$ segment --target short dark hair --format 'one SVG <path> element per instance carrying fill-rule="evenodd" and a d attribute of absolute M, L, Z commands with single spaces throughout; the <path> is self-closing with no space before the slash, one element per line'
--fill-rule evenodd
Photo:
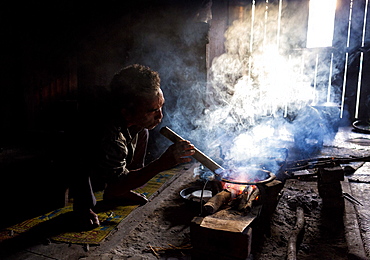
<path fill-rule="evenodd" d="M 119 72 L 115 74 L 110 84 L 110 88 L 112 96 L 112 100 L 114 108 L 117 109 L 125 108 L 133 112 L 137 104 L 143 100 L 150 98 L 157 94 L 160 88 L 160 78 L 158 72 L 154 71 L 150 68 L 146 66 L 137 64 L 133 64 L 123 68 Z"/>

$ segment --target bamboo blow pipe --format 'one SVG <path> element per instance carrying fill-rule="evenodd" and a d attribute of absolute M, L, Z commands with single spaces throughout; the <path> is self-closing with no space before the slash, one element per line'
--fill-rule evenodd
<path fill-rule="evenodd" d="M 218 174 L 217 172 L 225 170 L 222 167 L 214 161 L 194 146 L 195 153 L 191 156 L 198 161 L 203 165 L 216 174 Z M 180 136 L 172 130 L 166 126 L 160 129 L 160 133 L 165 137 L 171 141 L 175 143 L 182 140 L 186 140 Z M 215 171 L 219 169 L 219 171 Z"/>

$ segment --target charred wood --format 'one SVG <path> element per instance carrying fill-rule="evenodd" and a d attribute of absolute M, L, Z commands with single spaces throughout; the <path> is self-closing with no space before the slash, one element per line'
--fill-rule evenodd
<path fill-rule="evenodd" d="M 218 193 L 210 199 L 208 201 L 204 206 L 204 211 L 209 214 L 213 214 L 214 213 L 223 205 L 229 202 L 231 198 L 232 195 L 231 192 L 225 189 Z"/>
<path fill-rule="evenodd" d="M 243 214 L 247 214 L 251 211 L 252 207 L 257 200 L 261 193 L 258 187 L 253 185 L 249 185 L 245 190 L 234 199 L 229 202 L 229 206 L 233 209 L 243 213 Z"/>
<path fill-rule="evenodd" d="M 287 260 L 296 260 L 297 258 L 297 247 L 299 235 L 300 235 L 304 227 L 305 220 L 304 219 L 304 211 L 302 207 L 297 207 L 296 212 L 296 223 L 294 228 L 288 241 L 287 252 Z"/>
<path fill-rule="evenodd" d="M 258 197 L 260 193 L 258 188 L 254 188 L 247 194 L 246 192 L 245 194 L 241 200 L 238 206 L 238 210 L 246 214 L 250 212 L 252 208 L 254 202 Z"/>

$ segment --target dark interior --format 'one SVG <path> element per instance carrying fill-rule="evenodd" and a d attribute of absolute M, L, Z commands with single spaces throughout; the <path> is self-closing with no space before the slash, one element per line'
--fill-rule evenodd
<path fill-rule="evenodd" d="M 207 109 L 215 104 L 209 101 L 215 94 L 211 84 L 212 60 L 225 52 L 225 31 L 237 20 L 248 14 L 252 9 L 250 1 L 234 0 L 182 1 L 178 0 L 96 1 L 41 1 L 5 2 L 0 9 L 2 40 L 0 103 L 0 197 L 2 209 L 0 229 L 65 205 L 66 196 L 70 182 L 70 165 L 65 156 L 73 149 L 68 136 L 74 132 L 81 115 L 92 120 L 86 130 L 99 123 L 97 119 L 104 104 L 106 89 L 112 76 L 122 67 L 134 63 L 144 64 L 159 72 L 166 100 L 163 123 L 152 131 L 149 146 L 148 161 L 159 155 L 170 142 L 163 139 L 158 140 L 160 126 L 169 125 L 185 137 L 193 137 L 196 130 L 195 120 L 205 114 Z M 339 126 L 350 126 L 356 120 L 370 120 L 369 38 L 367 29 L 370 18 L 364 23 L 364 1 L 353 1 L 351 32 L 348 46 L 348 17 L 350 0 L 339 0 L 336 13 L 333 46 L 326 48 L 309 49 L 305 48 L 308 10 L 308 0 L 290 0 L 284 2 L 281 18 L 281 34 L 287 35 L 280 43 L 286 55 L 319 55 L 323 65 L 316 68 L 318 74 L 328 74 L 331 56 L 335 63 L 332 75 L 316 85 L 315 80 L 311 79 L 313 87 L 326 89 L 328 82 L 337 96 L 331 100 L 343 108 L 343 116 L 328 121 L 329 127 L 335 129 Z M 315 70 L 315 59 L 309 59 L 303 66 L 308 75 L 312 75 Z M 280 1 L 269 1 L 270 10 L 278 10 Z M 207 147 L 199 140 L 193 139 L 194 144 L 208 152 Z M 285 115 L 290 120 L 294 120 L 295 114 Z M 257 7 L 266 1 L 254 1 Z M 295 31 L 289 31 L 289 25 L 294 24 Z M 298 12 L 303 12 L 298 18 L 294 15 Z M 346 91 L 342 97 L 344 84 Z M 257 42 L 254 51 L 260 46 Z M 180 110 L 182 118 L 177 117 Z"/>

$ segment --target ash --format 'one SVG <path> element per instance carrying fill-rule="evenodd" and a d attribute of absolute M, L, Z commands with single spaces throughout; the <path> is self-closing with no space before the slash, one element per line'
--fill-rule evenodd
<path fill-rule="evenodd" d="M 343 226 L 342 214 L 334 211 L 326 211 L 322 206 L 322 201 L 318 194 L 317 181 L 287 180 L 283 189 L 281 198 L 271 221 L 271 233 L 265 236 L 265 241 L 262 243 L 260 252 L 255 253 L 254 259 L 268 260 L 277 259 L 285 259 L 287 252 L 287 245 L 289 237 L 296 223 L 296 210 L 297 206 L 303 207 L 304 213 L 305 223 L 300 245 L 297 249 L 297 259 L 348 259 L 347 254 L 347 248 Z"/>

